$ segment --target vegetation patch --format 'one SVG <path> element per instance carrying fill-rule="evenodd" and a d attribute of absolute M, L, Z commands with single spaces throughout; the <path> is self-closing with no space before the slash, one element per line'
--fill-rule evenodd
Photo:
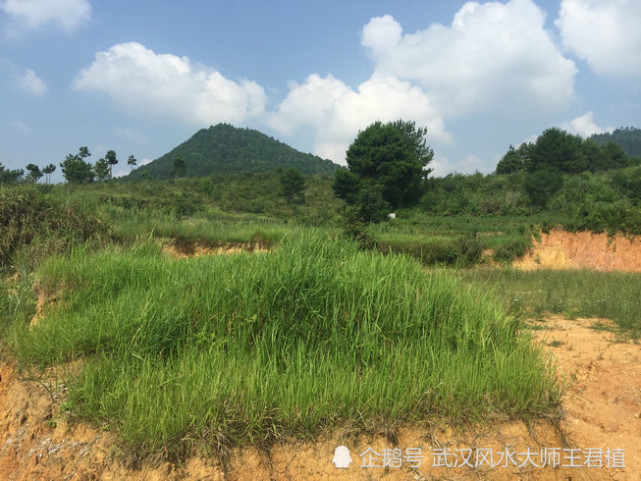
<path fill-rule="evenodd" d="M 54 252 L 67 252 L 75 245 L 108 233 L 101 219 L 76 202 L 66 202 L 60 197 L 48 194 L 48 185 L 40 189 L 35 187 L 25 188 L 12 187 L 0 190 L 0 269 L 6 270 L 16 263 L 16 255 L 22 254 L 22 259 L 32 268 L 37 262 Z"/>
<path fill-rule="evenodd" d="M 96 254 L 78 250 L 71 259 L 53 258 L 38 270 L 38 282 L 43 292 L 55 292 L 63 286 L 59 305 L 36 326 L 14 325 L 11 336 L 13 349 L 24 363 L 46 364 L 85 358 L 84 371 L 69 388 L 75 414 L 116 430 L 132 452 L 145 453 L 164 448 L 177 454 L 197 443 L 219 448 L 238 442 L 264 443 L 283 435 L 309 436 L 348 421 L 359 420 L 363 425 L 425 421 L 434 416 L 473 420 L 495 413 L 526 417 L 548 412 L 557 404 L 560 395 L 549 366 L 494 297 L 464 284 L 449 272 L 425 272 L 420 264 L 403 257 L 359 250 L 357 244 L 341 240 L 332 241 L 318 232 L 307 231 L 268 255 L 202 256 L 179 261 L 163 256 L 158 244 L 148 243 L 125 250 L 118 248 Z"/>
<path fill-rule="evenodd" d="M 588 270 L 542 270 L 525 272 L 509 269 L 484 269 L 471 271 L 461 271 L 462 278 L 481 288 L 492 290 L 504 298 L 506 306 L 515 315 L 523 317 L 540 317 L 550 313 L 561 314 L 569 318 L 581 317 L 610 319 L 616 322 L 621 330 L 636 338 L 641 337 L 641 321 L 638 316 L 641 311 L 641 297 L 639 293 L 641 273 L 603 272 Z"/>

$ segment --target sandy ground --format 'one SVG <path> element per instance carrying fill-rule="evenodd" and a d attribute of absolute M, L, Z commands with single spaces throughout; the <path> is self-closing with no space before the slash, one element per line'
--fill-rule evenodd
<path fill-rule="evenodd" d="M 493 420 L 484 426 L 461 426 L 454 428 L 443 425 L 420 429 L 406 426 L 398 429 L 396 439 L 350 435 L 349 431 L 336 432 L 314 443 L 289 440 L 277 444 L 268 453 L 250 447 L 234 450 L 226 468 L 199 458 L 190 458 L 181 466 L 151 459 L 136 469 L 127 467 L 112 434 L 83 424 L 71 423 L 58 410 L 66 392 L 63 384 L 55 382 L 55 373 L 49 373 L 40 381 L 28 380 L 9 363 L 0 364 L 0 480 L 177 480 L 181 479 L 212 480 L 462 480 L 466 479 L 529 480 L 641 480 L 641 346 L 631 341 L 619 342 L 613 333 L 590 328 L 597 320 L 586 319 L 570 320 L 554 317 L 542 322 L 534 322 L 536 339 L 546 343 L 546 350 L 556 362 L 558 374 L 568 385 L 562 401 L 561 421 L 539 420 L 528 425 L 521 421 Z M 351 461 L 347 468 L 337 468 L 332 462 L 337 446 L 349 448 Z M 556 468 L 552 466 L 555 453 L 559 456 Z M 542 459 L 548 458 L 547 466 L 541 467 Z M 435 466 L 447 462 L 451 467 Z"/>

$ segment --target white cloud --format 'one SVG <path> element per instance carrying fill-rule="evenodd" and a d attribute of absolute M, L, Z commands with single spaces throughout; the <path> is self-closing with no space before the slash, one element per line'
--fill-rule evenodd
<path fill-rule="evenodd" d="M 466 174 L 471 174 L 480 171 L 484 170 L 484 168 L 480 158 L 473 154 L 469 154 L 464 157 L 461 163 L 461 173 Z"/>
<path fill-rule="evenodd" d="M 442 155 L 437 152 L 434 157 L 433 161 L 427 166 L 432 169 L 431 177 L 442 177 L 455 170 L 450 160 L 446 156 Z"/>
<path fill-rule="evenodd" d="M 6 59 L 0 59 L 0 80 L 6 80 L 11 87 L 16 88 L 31 95 L 42 96 L 47 92 L 48 88 L 46 83 L 31 69 L 26 69 L 16 64 L 12 60 Z"/>
<path fill-rule="evenodd" d="M 559 110 L 569 105 L 575 97 L 574 80 L 577 70 L 573 62 L 563 57 L 544 27 L 545 13 L 530 0 L 511 0 L 505 4 L 494 2 L 481 4 L 469 1 L 457 12 L 450 26 L 435 24 L 424 30 L 411 34 L 403 34 L 400 24 L 390 16 L 374 18 L 363 28 L 361 40 L 375 62 L 376 72 L 418 82 L 428 92 L 438 110 L 446 117 L 489 111 L 518 114 Z"/>
<path fill-rule="evenodd" d="M 33 95 L 39 96 L 43 96 L 47 91 L 47 87 L 46 83 L 37 76 L 35 72 L 31 69 L 26 69 L 22 74 L 16 75 L 15 79 L 19 87 L 24 91 Z"/>
<path fill-rule="evenodd" d="M 33 30 L 52 24 L 57 26 L 69 33 L 75 30 L 90 20 L 91 16 L 91 6 L 88 0 L 6 0 L 0 4 L 0 10 L 3 11 L 13 20 L 16 27 L 24 27 Z"/>
<path fill-rule="evenodd" d="M 559 17 L 555 22 L 560 31 L 563 44 L 566 48 L 588 63 L 597 74 L 607 74 L 641 76 L 641 28 L 641 2 L 637 0 L 562 0 Z"/>
<path fill-rule="evenodd" d="M 436 138 L 445 142 L 450 140 L 441 118 L 432 106 L 430 100 L 420 88 L 390 76 L 375 75 L 354 90 L 341 81 L 330 75 L 324 77 L 314 74 L 308 77 L 302 85 L 293 84 L 289 93 L 280 106 L 278 111 L 270 117 L 269 124 L 278 131 L 287 135 L 304 126 L 312 129 L 315 135 L 314 151 L 317 155 L 345 164 L 345 151 L 359 131 L 365 129 L 368 125 L 377 120 L 385 122 L 403 119 L 416 121 L 417 125 L 428 127 L 428 139 Z"/>
<path fill-rule="evenodd" d="M 600 127 L 593 121 L 593 112 L 589 111 L 583 115 L 575 118 L 569 122 L 562 123 L 560 127 L 567 132 L 586 138 L 594 134 L 601 134 L 607 132 L 612 132 L 616 129 L 611 126 L 603 128 Z"/>
<path fill-rule="evenodd" d="M 138 43 L 133 42 L 114 45 L 107 52 L 98 52 L 92 65 L 80 72 L 72 84 L 78 90 L 104 92 L 124 108 L 142 116 L 156 115 L 198 126 L 213 124 L 220 122 L 241 123 L 252 117 L 260 117 L 264 112 L 266 98 L 264 89 L 255 82 L 244 80 L 237 82 L 227 79 L 214 69 L 191 62 L 189 58 L 166 54 L 158 54 Z"/>
<path fill-rule="evenodd" d="M 17 120 L 12 122 L 12 126 L 13 126 L 15 130 L 22 134 L 29 134 L 33 131 L 32 130 L 25 122 Z"/>
<path fill-rule="evenodd" d="M 136 129 L 131 129 L 119 127 L 114 129 L 114 133 L 118 136 L 129 140 L 141 145 L 145 145 L 149 143 L 149 139 L 145 134 L 141 132 Z"/>

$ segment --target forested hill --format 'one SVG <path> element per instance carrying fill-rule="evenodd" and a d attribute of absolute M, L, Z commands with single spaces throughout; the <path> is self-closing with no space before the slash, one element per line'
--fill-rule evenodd
<path fill-rule="evenodd" d="M 227 124 L 219 124 L 199 131 L 188 140 L 154 161 L 131 172 L 130 179 L 149 178 L 164 179 L 174 177 L 183 177 L 204 176 L 213 174 L 273 172 L 279 167 L 286 169 L 293 167 L 305 174 L 331 174 L 340 166 L 330 161 L 311 154 L 305 154 L 275 139 L 255 130 L 237 128 Z"/>
<path fill-rule="evenodd" d="M 609 142 L 613 142 L 620 146 L 626 153 L 629 157 L 641 157 L 641 129 L 628 127 L 617 129 L 613 133 L 596 134 L 593 135 L 589 138 L 600 144 L 605 144 Z"/>

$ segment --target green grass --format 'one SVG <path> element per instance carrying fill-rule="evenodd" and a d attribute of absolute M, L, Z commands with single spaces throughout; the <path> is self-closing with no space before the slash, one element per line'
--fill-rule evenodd
<path fill-rule="evenodd" d="M 354 243 L 329 239 L 319 231 L 305 230 L 293 239 L 286 239 L 275 252 L 172 260 L 162 256 L 156 244 L 141 244 L 132 249 L 115 248 L 94 254 L 79 248 L 71 258 L 52 257 L 37 273 L 41 290 L 58 293 L 59 303 L 35 329 L 16 324 L 11 335 L 13 350 L 23 363 L 45 365 L 75 359 L 85 359 L 83 373 L 71 384 L 70 397 L 77 415 L 115 429 L 132 452 L 143 454 L 166 448 L 181 453 L 195 444 L 219 447 L 241 442 L 264 443 L 283 435 L 309 436 L 353 420 L 365 427 L 382 423 L 415 423 L 438 415 L 453 419 L 479 420 L 492 413 L 531 417 L 552 410 L 558 402 L 559 388 L 539 349 L 531 345 L 497 299 L 477 288 L 462 283 L 450 272 L 425 272 L 419 264 L 405 257 L 358 250 Z"/>
<path fill-rule="evenodd" d="M 375 242 L 380 251 L 409 254 L 426 265 L 439 265 L 465 267 L 481 263 L 483 250 L 491 249 L 493 259 L 504 264 L 524 255 L 531 244 L 531 237 L 536 228 L 532 226 L 536 219 L 523 217 L 477 217 L 468 215 L 454 216 L 426 216 L 414 210 L 400 212 L 400 217 L 393 221 L 369 226 L 367 232 Z"/>
<path fill-rule="evenodd" d="M 503 297 L 507 307 L 516 315 L 531 317 L 540 317 L 548 313 L 561 314 L 569 318 L 584 317 L 596 317 L 609 319 L 615 321 L 622 331 L 635 338 L 641 337 L 641 275 L 633 273 L 609 272 L 602 272 L 587 270 L 543 270 L 524 272 L 511 269 L 480 269 L 460 273 L 463 279 L 473 284 L 490 288 Z"/>

